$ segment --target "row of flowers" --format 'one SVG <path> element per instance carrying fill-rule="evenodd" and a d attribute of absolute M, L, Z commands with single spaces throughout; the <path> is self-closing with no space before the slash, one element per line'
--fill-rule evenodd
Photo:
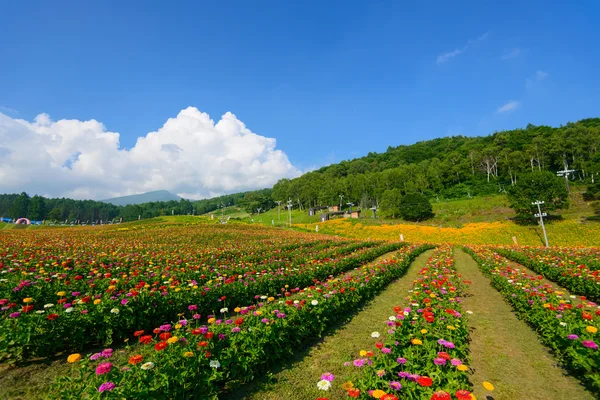
<path fill-rule="evenodd" d="M 512 266 L 509 260 L 487 247 L 470 246 L 465 248 L 478 263 L 482 272 L 490 278 L 493 286 L 500 292 L 514 309 L 519 317 L 531 325 L 540 336 L 542 342 L 552 349 L 556 356 L 570 372 L 584 382 L 593 393 L 600 394 L 600 356 L 597 333 L 600 327 L 600 308 L 597 304 L 556 289 L 550 285 L 541 283 L 542 276 L 530 274 L 518 266 Z"/>
<path fill-rule="evenodd" d="M 547 248 L 525 247 L 518 248 L 507 247 L 495 249 L 498 253 L 511 260 L 521 264 L 566 288 L 574 294 L 585 296 L 591 300 L 600 301 L 600 251 L 596 248 L 581 249 L 577 248 Z"/>
<path fill-rule="evenodd" d="M 200 285 L 192 279 L 174 280 L 163 269 L 161 279 L 168 279 L 164 282 L 156 281 L 151 284 L 137 278 L 128 280 L 128 285 L 119 290 L 115 287 L 109 286 L 104 292 L 91 289 L 84 291 L 55 291 L 53 302 L 43 303 L 32 297 L 24 298 L 21 304 L 0 299 L 3 315 L 0 324 L 3 340 L 0 340 L 0 359 L 19 360 L 39 356 L 48 356 L 64 350 L 81 350 L 93 345 L 106 345 L 129 337 L 134 329 L 150 329 L 155 321 L 171 320 L 193 303 L 196 309 L 188 317 L 197 319 L 217 311 L 229 304 L 249 304 L 259 294 L 276 298 L 289 296 L 295 290 L 366 263 L 385 253 L 398 249 L 401 245 L 390 243 L 366 244 L 354 243 L 350 254 L 344 254 L 336 258 L 316 259 L 309 263 L 288 264 L 284 273 L 278 274 L 272 271 L 261 271 L 259 276 L 250 273 L 237 276 L 230 280 L 217 280 Z M 194 269 L 186 272 L 193 277 Z M 156 273 L 161 273 L 159 266 Z"/>
<path fill-rule="evenodd" d="M 129 347 L 109 361 L 100 353 L 85 357 L 75 354 L 69 358 L 75 365 L 72 375 L 58 380 L 52 394 L 59 398 L 90 397 L 108 395 L 120 398 L 146 397 L 159 398 L 184 398 L 193 392 L 202 394 L 205 399 L 215 398 L 227 385 L 250 381 L 274 362 L 288 357 L 308 339 L 320 337 L 325 330 L 337 321 L 345 320 L 364 302 L 373 297 L 391 281 L 404 274 L 411 261 L 430 246 L 405 246 L 399 250 L 395 259 L 381 262 L 366 274 L 350 274 L 320 282 L 297 291 L 284 299 L 272 299 L 245 307 L 237 307 L 233 310 L 223 309 L 219 315 L 211 316 L 205 324 L 193 319 L 183 319 L 159 326 L 149 332 L 141 330 L 134 333 L 139 343 Z"/>
<path fill-rule="evenodd" d="M 468 343 L 469 337 L 466 318 L 459 302 L 464 284 L 455 270 L 451 247 L 444 246 L 435 250 L 416 280 L 404 306 L 395 306 L 382 333 L 373 331 L 372 336 L 375 340 L 372 349 L 362 350 L 355 359 L 346 363 L 347 367 L 356 370 L 349 375 L 354 377 L 348 381 L 336 383 L 333 374 L 324 373 L 317 385 L 319 389 L 327 391 L 334 385 L 338 385 L 352 398 L 392 400 L 403 399 L 430 399 L 434 400 L 471 399 L 471 384 L 468 379 L 469 361 Z"/>

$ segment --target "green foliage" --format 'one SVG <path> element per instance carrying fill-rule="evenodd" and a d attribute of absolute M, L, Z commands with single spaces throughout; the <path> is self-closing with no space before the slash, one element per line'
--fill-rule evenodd
<path fill-rule="evenodd" d="M 399 212 L 401 217 L 406 220 L 413 221 L 419 221 L 434 217 L 432 206 L 427 197 L 419 193 L 410 193 L 401 197 L 399 205 Z"/>
<path fill-rule="evenodd" d="M 538 211 L 532 203 L 533 201 L 544 201 L 543 211 L 550 211 L 568 208 L 568 193 L 565 187 L 564 180 L 557 177 L 551 172 L 542 171 L 525 174 L 516 184 L 508 189 L 508 198 L 510 206 L 516 212 L 518 217 L 531 217 L 533 213 Z"/>
<path fill-rule="evenodd" d="M 26 217 L 28 212 L 29 204 L 29 197 L 27 193 L 23 192 L 15 198 L 13 203 L 8 212 L 8 215 L 13 218 L 19 218 Z"/>
<path fill-rule="evenodd" d="M 589 185 L 588 186 L 586 192 L 583 193 L 583 199 L 587 201 L 600 200 L 600 182 L 596 182 Z"/>
<path fill-rule="evenodd" d="M 388 217 L 395 218 L 400 216 L 400 203 L 402 195 L 399 189 L 389 189 L 384 192 L 382 196 L 381 205 L 381 209 L 383 217 Z"/>

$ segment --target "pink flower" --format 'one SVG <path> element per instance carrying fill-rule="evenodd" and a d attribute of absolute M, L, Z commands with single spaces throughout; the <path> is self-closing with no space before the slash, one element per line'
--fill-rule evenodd
<path fill-rule="evenodd" d="M 582 342 L 582 344 L 583 346 L 588 348 L 595 349 L 595 350 L 598 349 L 598 345 L 593 341 L 589 340 L 586 340 Z"/>
<path fill-rule="evenodd" d="M 323 374 L 322 373 L 321 380 L 325 380 L 331 382 L 333 381 L 335 377 L 332 373 L 328 372 L 327 372 Z"/>
<path fill-rule="evenodd" d="M 98 365 L 96 369 L 96 375 L 102 375 L 108 373 L 112 368 L 112 364 L 109 362 L 103 362 Z"/>
<path fill-rule="evenodd" d="M 114 389 L 116 386 L 114 383 L 109 381 L 104 383 L 98 388 L 98 392 L 102 393 L 102 392 L 106 391 L 110 391 Z"/>

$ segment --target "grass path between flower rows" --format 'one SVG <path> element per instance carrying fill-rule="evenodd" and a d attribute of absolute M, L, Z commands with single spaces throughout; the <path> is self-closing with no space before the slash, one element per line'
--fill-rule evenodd
<path fill-rule="evenodd" d="M 460 249 L 455 249 L 455 265 L 462 278 L 473 283 L 466 288 L 466 294 L 463 301 L 463 308 L 474 313 L 468 317 L 471 330 L 471 339 L 470 348 L 472 360 L 471 365 L 473 371 L 471 378 L 475 388 L 474 393 L 478 399 L 484 398 L 481 382 L 488 381 L 495 385 L 493 400 L 536 399 L 570 400 L 575 399 L 579 400 L 594 399 L 593 395 L 586 391 L 576 378 L 569 376 L 557 363 L 546 347 L 541 344 L 535 331 L 513 313 L 511 306 L 505 302 L 501 294 L 491 286 L 490 282 L 479 269 L 477 264 L 470 256 Z M 531 272 L 521 266 L 517 266 L 523 270 Z"/>
<path fill-rule="evenodd" d="M 345 392 L 339 385 L 335 385 L 326 393 L 318 390 L 316 385 L 322 373 L 327 371 L 336 375 L 336 382 L 345 382 L 352 370 L 342 364 L 356 357 L 361 349 L 371 348 L 373 344 L 372 332 L 384 329 L 388 317 L 393 313 L 392 308 L 397 305 L 402 305 L 409 290 L 420 269 L 425 266 L 428 259 L 432 255 L 432 250 L 428 250 L 415 259 L 404 276 L 392 283 L 353 317 L 351 321 L 329 335 L 317 344 L 298 355 L 297 359 L 285 364 L 268 376 L 237 389 L 227 395 L 222 395 L 223 399 L 274 400 L 312 400 L 326 394 L 330 399 L 347 398 Z M 381 258 L 391 258 L 390 254 Z"/>

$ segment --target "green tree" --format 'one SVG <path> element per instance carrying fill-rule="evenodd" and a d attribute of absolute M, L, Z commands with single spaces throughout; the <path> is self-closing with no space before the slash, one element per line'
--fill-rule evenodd
<path fill-rule="evenodd" d="M 29 200 L 28 210 L 27 214 L 29 219 L 34 220 L 40 221 L 44 219 L 45 215 L 45 205 L 44 198 L 37 195 Z"/>
<path fill-rule="evenodd" d="M 531 203 L 537 200 L 545 202 L 544 207 L 544 211 L 550 211 L 568 208 L 568 193 L 565 187 L 564 180 L 547 171 L 538 171 L 530 173 L 523 174 L 514 186 L 509 187 L 507 194 L 510 206 L 516 212 L 519 217 L 523 218 L 530 217 L 536 211 Z"/>
<path fill-rule="evenodd" d="M 55 207 L 49 213 L 47 217 L 48 220 L 54 221 L 61 220 L 62 218 L 61 212 L 60 209 Z"/>
<path fill-rule="evenodd" d="M 420 193 L 409 193 L 401 197 L 399 207 L 400 216 L 405 220 L 414 221 L 421 221 L 433 217 L 434 215 L 432 207 L 427 197 Z"/>
<path fill-rule="evenodd" d="M 14 201 L 9 211 L 9 216 L 13 218 L 19 218 L 26 217 L 28 212 L 29 204 L 30 199 L 26 192 L 22 192 Z"/>
<path fill-rule="evenodd" d="M 397 218 L 400 214 L 399 206 L 401 197 L 401 192 L 399 188 L 395 188 L 393 189 L 389 189 L 384 191 L 382 195 L 380 204 L 382 215 L 385 217 Z"/>

